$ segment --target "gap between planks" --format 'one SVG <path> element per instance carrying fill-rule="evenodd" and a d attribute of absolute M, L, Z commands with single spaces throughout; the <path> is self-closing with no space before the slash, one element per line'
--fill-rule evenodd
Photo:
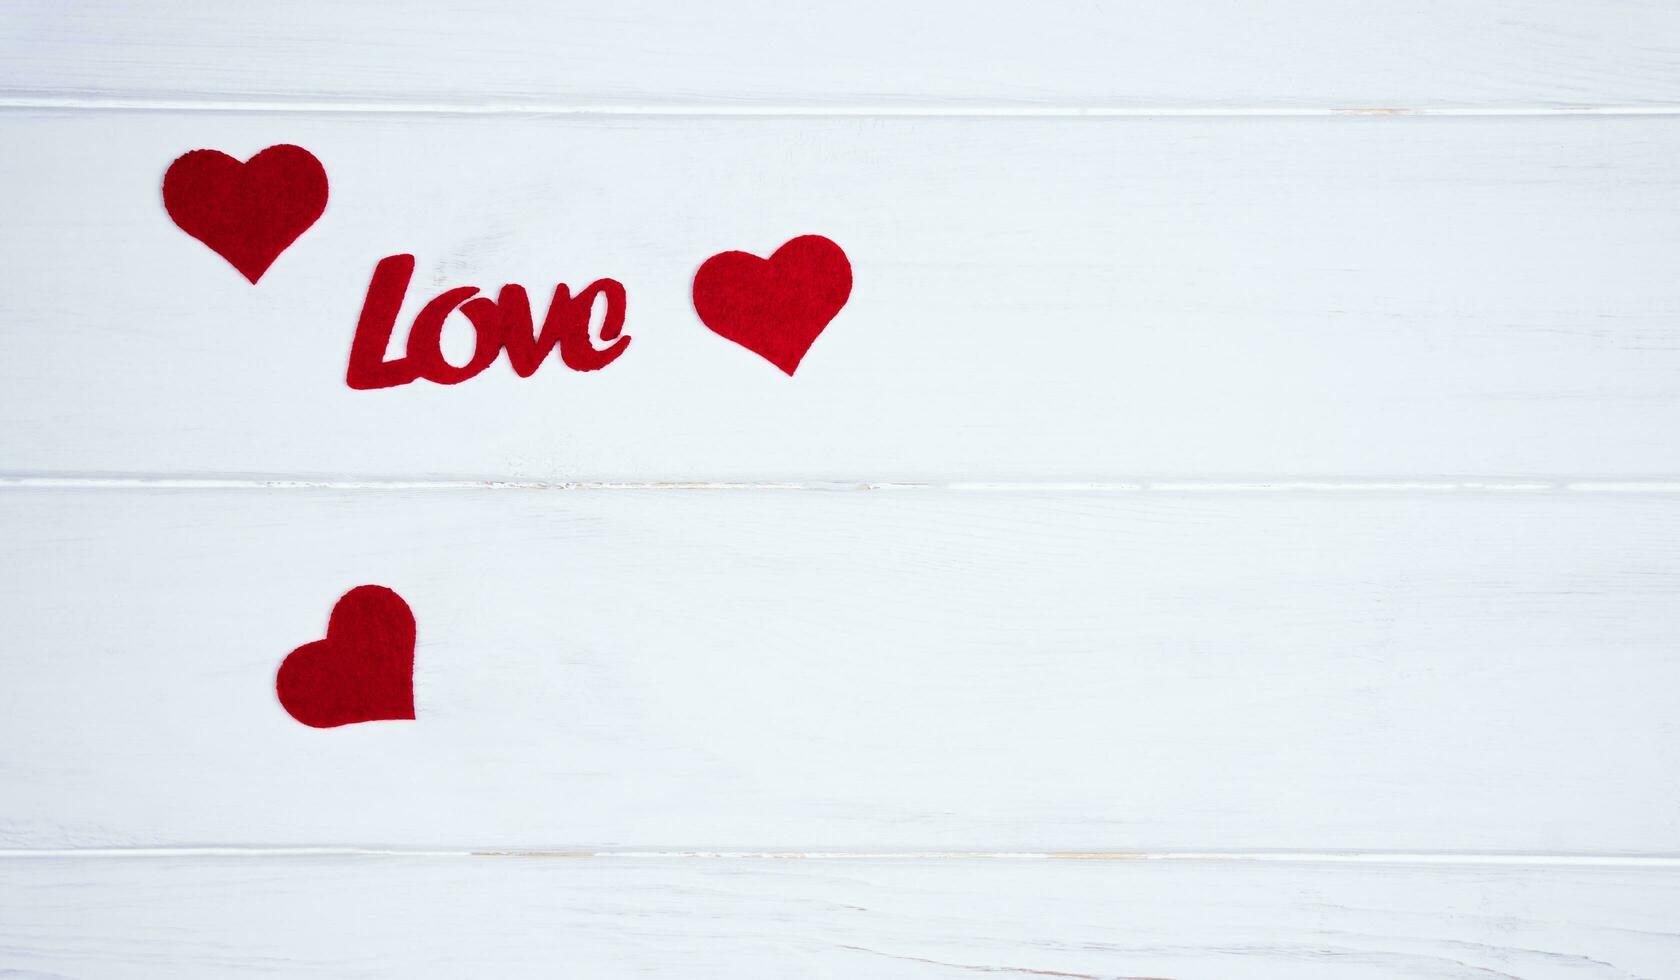
<path fill-rule="evenodd" d="M 63 858 L 278 857 L 530 858 L 608 860 L 807 861 L 1028 861 L 1199 862 L 1419 866 L 1495 866 L 1680 869 L 1680 855 L 1620 855 L 1348 851 L 1313 852 L 1299 851 L 916 851 L 589 850 L 450 850 L 350 847 L 221 847 L 172 847 L 0 849 L 0 859 Z"/>
<path fill-rule="evenodd" d="M 1590 479 L 1468 479 L 1444 480 L 1299 479 L 1076 481 L 1052 482 L 1007 481 L 906 482 L 776 481 L 549 482 L 545 481 L 442 479 L 341 479 L 258 477 L 163 477 L 62 475 L 0 475 L 0 490 L 103 490 L 430 491 L 810 491 L 1100 493 L 1391 493 L 1395 492 L 1556 494 L 1587 493 L 1680 494 L 1680 479 L 1616 480 Z"/>
<path fill-rule="evenodd" d="M 1680 116 L 1680 104 L 1552 105 L 1539 104 L 1386 106 L 1122 105 L 1091 105 L 1019 102 L 884 101 L 870 102 L 676 101 L 620 102 L 604 99 L 513 99 L 464 102 L 373 100 L 339 100 L 299 97 L 232 96 L 220 99 L 180 97 L 124 97 L 94 94 L 48 95 L 17 91 L 0 93 L 0 110 L 83 110 L 102 111 L 351 113 L 356 114 L 766 117 L 1069 118 L 1238 117 L 1286 118 L 1297 117 L 1444 116 L 1467 117 Z"/>

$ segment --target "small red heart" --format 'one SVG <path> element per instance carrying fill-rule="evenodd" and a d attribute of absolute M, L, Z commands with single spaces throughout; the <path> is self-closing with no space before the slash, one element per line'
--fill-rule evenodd
<path fill-rule="evenodd" d="M 319 160 L 307 150 L 291 144 L 269 146 L 244 163 L 220 151 L 204 149 L 191 151 L 176 159 L 165 173 L 162 190 L 165 207 L 175 224 L 225 258 L 254 285 L 278 256 L 322 215 L 328 199 L 328 178 Z"/>
<path fill-rule="evenodd" d="M 284 660 L 277 671 L 276 688 L 280 702 L 296 720 L 312 727 L 326 728 L 373 720 L 405 720 L 414 718 L 413 675 L 416 627 L 410 607 L 393 591 L 382 586 L 366 585 L 354 588 L 341 597 L 332 610 L 325 638 L 296 648 Z"/>
<path fill-rule="evenodd" d="M 852 286 L 851 265 L 840 246 L 820 235 L 805 235 L 786 242 L 768 260 L 742 251 L 723 252 L 706 260 L 696 273 L 692 290 L 695 309 L 702 322 L 715 333 L 762 356 L 791 377 L 822 330 L 847 302 Z"/>

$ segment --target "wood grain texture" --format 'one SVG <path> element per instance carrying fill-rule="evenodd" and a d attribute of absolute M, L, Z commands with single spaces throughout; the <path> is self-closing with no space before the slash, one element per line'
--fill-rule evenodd
<path fill-rule="evenodd" d="M 981 104 L 1122 107 L 1378 108 L 1651 106 L 1680 104 L 1680 11 L 1659 0 L 1503 0 L 1405 5 L 1289 0 L 1259 6 L 1227 0 L 1066 4 L 926 2 L 776 3 L 735 0 L 698 6 L 655 0 L 594 4 L 482 0 L 476 3 L 308 0 L 275 5 L 89 0 L 29 0 L 12 4 L 0 26 L 0 89 L 14 97 L 404 104 L 505 107 L 564 104 L 699 106 L 736 111 L 762 106 L 933 106 L 945 111 Z"/>
<path fill-rule="evenodd" d="M 688 861 L 478 858 L 89 858 L 13 860 L 0 878 L 0 967 L 16 978 L 74 978 L 286 976 L 441 977 L 861 977 L 1279 978 L 1521 978 L 1525 979 L 1667 977 L 1680 954 L 1680 878 L 1670 873 L 1597 869 L 1448 868 L 1052 861 Z"/>
<path fill-rule="evenodd" d="M 1680 735 L 1671 706 L 1680 678 L 1680 512 L 1671 496 L 1560 494 L 970 494 L 926 491 L 38 492 L 0 492 L 0 531 L 11 565 L 0 600 L 11 655 L 0 661 L 0 781 L 7 787 L 0 846 L 337 845 L 492 849 L 608 847 L 829 850 L 1327 850 L 1664 853 L 1680 851 Z M 396 588 L 418 619 L 417 721 L 315 731 L 288 719 L 273 696 L 274 668 L 291 648 L 320 636 L 333 600 L 363 582 Z"/>
<path fill-rule="evenodd" d="M 306 0 L 279 5 L 21 0 L 0 15 L 0 333 L 0 849 L 0 976 L 1159 977 L 1665 977 L 1680 963 L 1680 873 L 1680 838 L 1680 481 L 1680 285 L 1680 7 L 1658 0 L 1482 0 L 1476 3 L 755 3 Z M 462 387 L 350 392 L 342 381 L 355 316 L 375 260 L 405 250 L 420 258 L 402 323 L 444 287 L 622 280 L 630 291 L 630 354 L 597 375 L 495 369 Z M 333 181 L 327 214 L 254 288 L 167 221 L 157 195 L 164 166 L 197 146 L 245 155 L 284 140 L 315 150 Z M 699 327 L 687 290 L 701 260 L 814 231 L 843 243 L 858 274 L 853 299 L 792 381 Z M 419 616 L 418 721 L 313 731 L 278 708 L 273 671 L 289 649 L 319 636 L 334 598 L 366 581 L 397 587 Z M 872 492 L 458 489 L 482 483 L 948 485 Z M 834 860 L 467 857 L 474 850 L 853 852 Z M 972 860 L 977 852 L 1242 851 L 1250 861 Z M 944 853 L 940 860 L 867 860 L 859 851 Z M 318 846 L 433 854 L 308 856 Z M 1354 486 L 1354 491 L 1258 493 L 1257 486 Z"/>
<path fill-rule="evenodd" d="M 16 286 L 0 297 L 9 351 L 0 365 L 0 456 L 11 473 L 259 474 L 585 481 L 1071 481 L 1166 477 L 1672 476 L 1680 410 L 1680 297 L 1671 262 L 1680 247 L 1680 118 L 1023 120 L 349 117 L 314 114 L 26 113 L 0 114 L 0 178 L 27 191 L 0 201 L 0 256 Z M 522 282 L 536 295 L 610 275 L 628 286 L 630 350 L 605 370 L 581 376 L 555 362 L 521 380 L 502 361 L 466 384 L 352 392 L 343 382 L 351 336 L 375 261 L 405 250 L 420 258 L 401 324 L 445 287 Z M 177 153 L 206 144 L 244 155 L 283 139 L 310 146 L 326 164 L 334 188 L 326 214 L 255 287 L 169 222 L 158 200 L 160 173 Z M 724 248 L 767 251 L 805 231 L 842 242 L 856 269 L 853 297 L 792 379 L 702 328 L 688 292 L 698 263 Z"/>

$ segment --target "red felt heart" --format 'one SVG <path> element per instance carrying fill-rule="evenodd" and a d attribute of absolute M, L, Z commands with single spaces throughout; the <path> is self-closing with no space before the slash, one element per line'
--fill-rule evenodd
<path fill-rule="evenodd" d="M 309 151 L 291 144 L 270 146 L 244 163 L 222 152 L 205 149 L 191 151 L 176 159 L 165 173 L 162 190 L 165 207 L 175 224 L 225 258 L 254 285 L 277 257 L 321 216 L 328 200 L 328 180 L 322 165 Z"/>
<path fill-rule="evenodd" d="M 762 356 L 791 377 L 818 335 L 847 302 L 852 286 L 851 266 L 844 251 L 834 242 L 817 234 L 790 239 L 767 260 L 739 250 L 713 255 L 697 270 L 692 291 L 695 309 L 702 322 L 714 332 Z"/>
<path fill-rule="evenodd" d="M 277 673 L 276 688 L 280 702 L 297 721 L 321 729 L 364 721 L 414 719 L 413 674 L 416 628 L 410 608 L 392 589 L 366 584 L 350 590 L 333 606 L 325 638 L 296 648 L 284 659 Z"/>

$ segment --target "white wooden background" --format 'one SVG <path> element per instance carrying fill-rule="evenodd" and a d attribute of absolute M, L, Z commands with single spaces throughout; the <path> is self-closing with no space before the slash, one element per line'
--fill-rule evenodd
<path fill-rule="evenodd" d="M 0 976 L 1394 977 L 1670 977 L 1680 969 L 1680 7 L 1661 2 L 886 3 L 137 3 L 25 0 L 0 9 L 0 544 Z M 500 364 L 464 385 L 353 392 L 342 381 L 351 332 L 375 260 L 405 250 L 420 263 L 402 322 L 443 287 L 624 281 L 631 349 L 591 376 L 550 364 L 524 381 Z M 157 194 L 168 161 L 198 146 L 245 156 L 278 141 L 309 147 L 333 182 L 328 212 L 254 287 L 170 223 Z M 278 660 L 320 632 L 334 598 L 364 581 L 395 587 L 418 616 L 417 721 L 313 730 L 289 719 L 271 693 Z M 764 253 L 802 232 L 840 241 L 855 265 L 854 295 L 792 380 L 699 326 L 687 290 L 698 262 L 725 248 Z"/>

